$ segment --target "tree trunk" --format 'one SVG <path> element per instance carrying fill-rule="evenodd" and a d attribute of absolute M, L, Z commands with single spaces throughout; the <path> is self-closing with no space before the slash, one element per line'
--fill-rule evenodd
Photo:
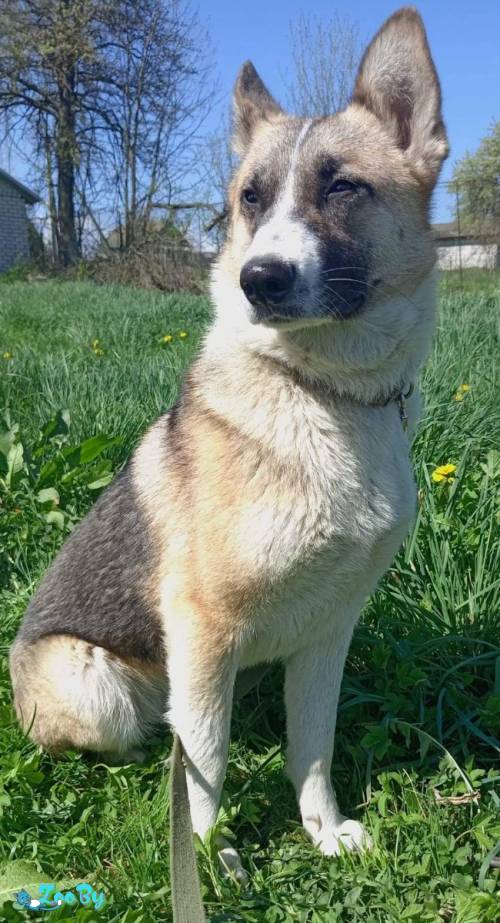
<path fill-rule="evenodd" d="M 54 263 L 58 262 L 59 247 L 58 238 L 58 224 L 56 198 L 54 189 L 52 155 L 51 141 L 48 128 L 47 119 L 44 119 L 44 142 L 45 164 L 45 173 L 48 195 L 48 207 L 50 224 L 52 255 L 52 259 Z"/>
<path fill-rule="evenodd" d="M 59 81 L 59 100 L 58 117 L 56 123 L 56 154 L 58 205 L 58 233 L 60 262 L 65 266 L 73 265 L 81 256 L 75 225 L 74 199 L 75 195 L 75 160 L 77 149 L 75 134 L 75 67 L 69 66 Z"/>

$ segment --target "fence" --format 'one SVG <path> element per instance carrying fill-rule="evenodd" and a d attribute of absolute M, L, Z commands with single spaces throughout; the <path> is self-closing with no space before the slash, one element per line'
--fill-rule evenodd
<path fill-rule="evenodd" d="M 500 184 L 496 182 L 488 183 L 474 179 L 467 183 L 463 181 L 438 182 L 434 198 L 433 214 L 440 219 L 432 222 L 433 233 L 436 244 L 438 267 L 444 271 L 458 271 L 462 283 L 465 270 L 476 269 L 495 271 L 500 267 Z"/>

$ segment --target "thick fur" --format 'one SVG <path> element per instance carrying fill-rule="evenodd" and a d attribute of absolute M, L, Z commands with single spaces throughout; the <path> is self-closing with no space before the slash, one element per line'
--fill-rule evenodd
<path fill-rule="evenodd" d="M 428 200 L 447 149 L 440 107 L 440 91 L 421 21 L 409 8 L 394 15 L 379 32 L 363 58 L 352 105 L 328 119 L 300 120 L 285 116 L 250 64 L 244 66 L 235 90 L 235 144 L 243 161 L 230 187 L 231 228 L 226 247 L 214 271 L 212 289 L 217 317 L 184 383 L 180 400 L 144 437 L 127 468 L 68 539 L 30 605 L 10 656 L 17 714 L 34 739 L 52 750 L 70 745 L 125 754 L 141 743 L 150 724 L 165 713 L 169 680 L 168 719 L 185 746 L 193 827 L 203 837 L 216 819 L 227 758 L 233 685 L 238 668 L 281 658 L 286 665 L 287 770 L 296 790 L 305 829 L 325 854 L 368 844 L 362 827 L 340 814 L 330 781 L 337 703 L 346 654 L 360 609 L 399 548 L 415 512 L 415 491 L 395 394 L 414 381 L 428 349 L 434 320 L 434 252 L 428 225 Z M 240 272 L 249 260 L 271 259 L 294 265 L 294 288 L 280 305 L 250 304 L 240 287 Z M 412 398 L 410 409 L 414 417 L 419 398 Z"/>

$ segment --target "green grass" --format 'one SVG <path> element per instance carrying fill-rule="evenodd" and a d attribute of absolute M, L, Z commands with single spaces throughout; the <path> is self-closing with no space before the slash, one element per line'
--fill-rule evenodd
<path fill-rule="evenodd" d="M 221 878 L 209 843 L 199 851 L 206 906 L 212 923 L 224 921 L 322 923 L 471 923 L 500 921 L 500 884 L 489 860 L 500 851 L 500 634 L 499 441 L 500 423 L 498 289 L 494 279 L 476 277 L 462 291 L 450 277 L 442 285 L 437 341 L 423 380 L 428 406 L 412 452 L 420 491 L 419 515 L 412 534 L 366 610 L 353 642 L 341 698 L 333 777 L 343 810 L 367 823 L 376 844 L 372 854 L 328 860 L 319 856 L 302 833 L 292 790 L 282 773 L 285 744 L 280 669 L 236 707 L 222 823 L 229 822 L 252 880 L 246 893 Z M 189 296 L 171 296 L 77 283 L 18 284 L 0 286 L 0 414 L 11 434 L 0 442 L 11 461 L 0 454 L 0 645 L 6 653 L 31 592 L 68 529 L 88 509 L 100 487 L 128 456 L 147 424 L 174 401 L 180 378 L 210 314 L 205 299 Z M 33 879 L 58 882 L 93 881 L 106 891 L 108 902 L 100 914 L 87 910 L 55 912 L 51 919 L 170 921 L 167 770 L 162 762 L 170 747 L 170 735 L 159 730 L 145 765 L 109 768 L 94 758 L 71 753 L 58 762 L 41 753 L 22 735 L 13 719 L 6 662 L 2 657 L 0 683 L 0 865 L 20 859 L 34 862 Z M 430 474 L 445 462 L 457 465 L 454 482 L 435 483 Z M 0 916 L 10 920 L 34 919 L 5 903 Z M 61 410 L 70 410 L 52 429 L 45 426 Z M 471 385 L 461 402 L 453 398 L 462 383 Z M 119 443 L 88 439 L 100 434 L 120 437 Z"/>

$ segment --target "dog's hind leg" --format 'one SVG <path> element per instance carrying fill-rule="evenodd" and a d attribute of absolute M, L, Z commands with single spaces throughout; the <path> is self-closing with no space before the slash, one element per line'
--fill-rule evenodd
<path fill-rule="evenodd" d="M 163 720 L 166 700 L 166 672 L 162 664 L 153 664 L 137 659 L 123 659 L 102 648 L 70 635 L 58 634 L 43 637 L 32 643 L 17 640 L 11 649 L 10 666 L 14 695 L 14 704 L 19 721 L 32 740 L 53 753 L 66 749 L 98 751 L 120 761 L 140 758 L 140 746 L 151 726 Z"/>

